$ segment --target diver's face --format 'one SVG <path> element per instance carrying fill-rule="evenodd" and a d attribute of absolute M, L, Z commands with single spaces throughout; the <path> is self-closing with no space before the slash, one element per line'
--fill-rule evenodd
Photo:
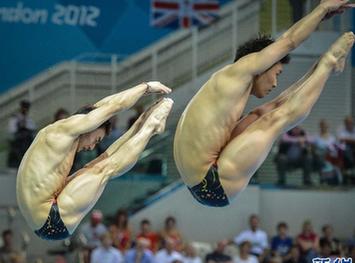
<path fill-rule="evenodd" d="M 283 66 L 281 62 L 278 62 L 266 71 L 260 74 L 255 77 L 253 83 L 252 91 L 251 93 L 258 98 L 262 98 L 269 94 L 271 90 L 277 87 L 278 81 L 277 79 L 279 74 L 281 74 L 283 70 Z"/>
<path fill-rule="evenodd" d="M 105 131 L 102 127 L 91 132 L 84 134 L 80 135 L 79 139 L 78 148 L 78 152 L 82 151 L 93 150 L 98 143 L 103 139 L 105 135 Z"/>

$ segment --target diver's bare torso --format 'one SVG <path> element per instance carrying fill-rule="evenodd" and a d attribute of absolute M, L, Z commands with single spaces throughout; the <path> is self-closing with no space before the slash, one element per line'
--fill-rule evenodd
<path fill-rule="evenodd" d="M 17 194 L 18 204 L 22 212 L 32 229 L 36 230 L 42 227 L 48 216 L 52 203 L 64 187 L 67 181 L 68 176 L 72 166 L 78 144 L 78 140 L 70 136 L 58 132 L 54 125 L 50 125 L 40 131 L 25 155 L 20 165 L 17 177 Z"/>
<path fill-rule="evenodd" d="M 236 75 L 230 74 L 229 70 L 230 64 L 214 74 L 210 78 L 198 92 L 189 103 L 182 115 L 178 124 L 174 141 L 174 153 L 176 164 L 183 180 L 189 187 L 199 184 L 206 175 L 206 173 L 217 160 L 220 152 L 229 141 L 233 130 L 243 113 L 243 111 L 250 95 L 252 75 L 245 74 L 241 79 Z M 227 116 L 218 112 L 219 96 L 231 96 L 235 97 L 235 101 L 230 105 L 231 113 Z M 228 95 L 228 88 L 224 88 L 222 92 L 218 87 L 230 87 L 231 85 L 236 86 L 240 86 L 240 94 L 232 93 Z M 213 111 L 204 111 L 204 107 L 210 107 L 217 110 Z M 203 117 L 200 116 L 203 112 Z"/>

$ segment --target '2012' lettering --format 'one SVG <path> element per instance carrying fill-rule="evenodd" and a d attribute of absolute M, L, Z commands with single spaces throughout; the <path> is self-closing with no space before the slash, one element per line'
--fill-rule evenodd
<path fill-rule="evenodd" d="M 52 17 L 52 23 L 59 25 L 63 25 L 78 26 L 76 25 L 85 26 L 96 27 L 97 23 L 96 19 L 100 16 L 100 9 L 94 6 L 77 6 L 71 5 L 65 6 L 57 4 L 55 6 L 55 11 Z"/>

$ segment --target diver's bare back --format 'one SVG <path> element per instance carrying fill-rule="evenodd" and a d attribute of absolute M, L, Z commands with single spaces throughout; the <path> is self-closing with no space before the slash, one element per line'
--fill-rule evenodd
<path fill-rule="evenodd" d="M 71 169 L 78 142 L 72 137 L 59 132 L 56 128 L 57 124 L 52 124 L 41 130 L 37 135 L 34 141 L 26 153 L 20 165 L 17 177 L 17 198 L 20 209 L 32 229 L 37 229 L 41 227 L 46 220 L 53 201 L 64 187 L 66 182 L 66 179 Z"/>
<path fill-rule="evenodd" d="M 211 77 L 191 100 L 182 115 L 177 126 L 174 143 L 174 154 L 177 167 L 183 180 L 189 187 L 198 184 L 205 176 L 206 172 L 217 159 L 221 150 L 230 140 L 231 133 L 242 114 L 250 94 L 252 75 L 248 76 L 245 71 L 243 78 L 238 78 L 239 74 L 233 75 L 229 73 L 231 67 L 238 67 L 237 62 L 233 65 L 229 65 L 223 68 L 211 76 Z M 218 99 L 222 96 L 228 96 L 236 99 L 230 101 L 230 111 L 228 114 L 218 111 L 220 101 Z M 232 85 L 236 85 L 240 86 L 241 94 L 228 94 L 228 88 Z M 227 103 L 224 99 L 223 104 Z"/>

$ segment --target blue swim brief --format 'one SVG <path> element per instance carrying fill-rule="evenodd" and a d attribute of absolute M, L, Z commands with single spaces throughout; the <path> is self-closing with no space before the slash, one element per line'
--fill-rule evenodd
<path fill-rule="evenodd" d="M 218 170 L 218 166 L 214 163 L 208 171 L 206 176 L 201 183 L 197 185 L 192 187 L 188 187 L 191 193 L 197 201 L 206 206 L 221 207 L 229 205 L 229 201 L 221 184 L 219 179 Z"/>
<path fill-rule="evenodd" d="M 48 240 L 62 240 L 68 238 L 70 235 L 64 223 L 61 218 L 59 211 L 58 206 L 56 202 L 53 202 L 49 215 L 44 225 L 38 230 L 34 231 L 40 238 Z"/>

